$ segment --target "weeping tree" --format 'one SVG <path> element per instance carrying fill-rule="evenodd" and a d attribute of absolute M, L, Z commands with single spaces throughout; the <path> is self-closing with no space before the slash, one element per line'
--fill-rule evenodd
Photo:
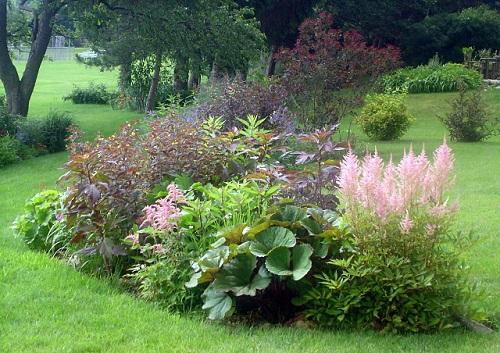
<path fill-rule="evenodd" d="M 26 0 L 18 1 L 0 0 L 0 78 L 5 89 L 8 113 L 17 115 L 26 116 L 28 112 L 30 99 L 33 92 L 40 68 L 56 23 L 58 13 L 72 1 L 68 0 L 46 0 L 32 1 Z M 27 44 L 30 48 L 29 55 L 22 75 L 16 70 L 9 48 L 19 44 Z"/>

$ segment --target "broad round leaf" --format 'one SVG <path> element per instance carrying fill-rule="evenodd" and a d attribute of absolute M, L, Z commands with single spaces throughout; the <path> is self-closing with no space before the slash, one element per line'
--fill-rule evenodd
<path fill-rule="evenodd" d="M 222 270 L 216 274 L 216 278 L 213 284 L 214 289 L 222 291 L 232 291 L 236 296 L 247 295 L 254 296 L 257 290 L 266 288 L 270 282 L 270 277 L 266 270 L 259 269 L 258 274 L 253 274 L 256 267 L 256 257 L 248 253 L 238 255 L 230 262 L 223 266 Z"/>
<path fill-rule="evenodd" d="M 315 235 L 321 233 L 322 231 L 321 225 L 311 218 L 305 218 L 300 221 L 300 222 L 303 227 L 308 231 L 310 235 Z"/>
<path fill-rule="evenodd" d="M 262 257 L 266 256 L 274 249 L 278 247 L 285 247 L 289 248 L 294 246 L 296 243 L 296 239 L 294 233 L 287 229 L 282 227 L 271 227 L 256 235 L 255 239 L 251 242 L 250 249 L 251 253 L 258 257 Z"/>
<path fill-rule="evenodd" d="M 297 281 L 304 277 L 310 270 L 312 266 L 312 262 L 310 258 L 313 252 L 313 248 L 308 244 L 302 244 L 293 248 L 292 253 L 293 275 L 293 279 Z"/>
<path fill-rule="evenodd" d="M 222 291 L 218 291 L 213 289 L 212 287 L 208 287 L 206 291 L 203 293 L 204 301 L 202 308 L 209 311 L 209 319 L 216 320 L 221 320 L 230 312 L 233 307 L 233 302 L 231 297 L 226 293 Z"/>
<path fill-rule="evenodd" d="M 293 223 L 297 222 L 307 217 L 307 214 L 305 210 L 299 207 L 291 205 L 288 205 L 280 212 L 281 220 L 286 221 Z"/>
<path fill-rule="evenodd" d="M 279 247 L 270 252 L 266 260 L 265 264 L 268 271 L 274 274 L 282 276 L 292 276 L 295 281 L 302 279 L 310 270 L 312 266 L 312 262 L 310 258 L 313 252 L 313 248 L 308 244 L 300 244 L 292 249 L 291 254 L 289 249 L 285 247 Z"/>
<path fill-rule="evenodd" d="M 290 269 L 290 262 L 291 258 L 289 249 L 285 247 L 278 247 L 271 251 L 266 259 L 265 265 L 268 271 L 276 275 L 285 276 L 292 275 L 292 271 Z"/>

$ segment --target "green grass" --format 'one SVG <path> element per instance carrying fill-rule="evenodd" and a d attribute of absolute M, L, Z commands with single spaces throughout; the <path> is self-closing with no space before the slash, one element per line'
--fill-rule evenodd
<path fill-rule="evenodd" d="M 151 304 L 139 300 L 124 292 L 111 281 L 93 278 L 77 272 L 61 262 L 27 250 L 20 240 L 13 237 L 9 226 L 27 198 L 44 187 L 54 187 L 66 157 L 65 152 L 25 161 L 0 171 L 0 352 L 244 352 L 500 352 L 499 334 L 483 335 L 459 330 L 431 335 L 410 335 L 404 336 L 382 335 L 372 332 L 333 332 L 287 328 L 256 328 L 236 327 L 204 322 L 200 319 L 174 316 Z M 454 196 L 459 198 L 462 207 L 458 221 L 460 227 L 476 229 L 483 242 L 471 249 L 469 255 L 472 271 L 489 293 L 485 303 L 491 310 L 500 307 L 499 259 L 494 257 L 498 253 L 500 241 L 496 237 L 500 227 L 500 218 L 497 214 L 500 200 L 500 137 L 483 143 L 467 144 L 452 144 L 457 160 L 457 178 Z M 84 84 L 89 81 L 113 83 L 116 73 L 109 72 L 103 73 L 68 62 L 48 62 L 43 65 L 39 82 L 32 101 L 31 115 L 43 115 L 51 108 L 71 111 L 82 127 L 93 135 L 98 129 L 108 135 L 124 121 L 135 117 L 134 113 L 113 111 L 105 106 L 74 106 L 59 99 L 71 89 L 73 82 Z M 449 94 L 411 95 L 408 104 L 418 120 L 402 141 L 377 144 L 379 150 L 386 158 L 391 153 L 398 159 L 402 150 L 412 143 L 418 148 L 424 143 L 429 152 L 441 142 L 445 131 L 434 115 L 444 112 Z M 488 99 L 498 114 L 500 110 L 500 91 L 488 92 Z M 372 149 L 374 144 L 366 141 L 366 147 Z"/>

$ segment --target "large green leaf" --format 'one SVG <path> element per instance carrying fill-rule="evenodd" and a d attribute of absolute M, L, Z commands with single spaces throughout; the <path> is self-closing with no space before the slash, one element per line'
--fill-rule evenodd
<path fill-rule="evenodd" d="M 305 218 L 307 217 L 307 215 L 306 210 L 303 209 L 299 207 L 291 205 L 287 205 L 281 210 L 280 215 L 281 220 L 286 221 L 293 223 L 300 221 Z"/>
<path fill-rule="evenodd" d="M 266 288 L 270 282 L 270 277 L 267 271 L 260 269 L 258 273 L 254 275 L 254 271 L 256 267 L 256 257 L 248 253 L 238 255 L 230 262 L 223 266 L 222 270 L 216 274 L 216 278 L 213 284 L 214 289 L 222 291 L 232 291 L 236 296 L 245 295 L 255 296 L 257 290 Z"/>
<path fill-rule="evenodd" d="M 228 246 L 222 246 L 217 248 L 208 250 L 200 259 L 198 262 L 199 268 L 204 272 L 211 269 L 217 269 L 221 267 L 230 255 L 230 250 Z"/>
<path fill-rule="evenodd" d="M 322 232 L 322 228 L 320 224 L 313 219 L 308 217 L 301 219 L 300 223 L 308 232 L 310 235 L 314 235 L 318 234 Z"/>
<path fill-rule="evenodd" d="M 272 250 L 266 260 L 265 264 L 268 271 L 274 274 L 282 276 L 287 276 L 291 275 L 296 282 L 301 279 L 311 270 L 312 264 L 310 258 L 313 252 L 312 247 L 308 244 L 302 244 L 293 248 L 290 255 L 290 250 L 284 247 L 280 247 Z"/>
<path fill-rule="evenodd" d="M 256 235 L 255 239 L 251 242 L 250 249 L 251 253 L 258 257 L 262 257 L 266 256 L 274 249 L 278 247 L 293 247 L 296 243 L 296 239 L 294 233 L 287 229 L 282 227 L 270 227 Z"/>
<path fill-rule="evenodd" d="M 192 268 L 194 272 L 189 281 L 185 283 L 185 287 L 191 288 L 195 287 L 200 284 L 213 281 L 215 275 L 220 269 L 229 257 L 230 253 L 230 248 L 227 246 L 220 246 L 220 247 L 213 249 L 208 250 L 197 262 L 192 263 Z"/>
<path fill-rule="evenodd" d="M 209 286 L 202 295 L 204 299 L 204 303 L 202 309 L 209 310 L 209 319 L 215 320 L 219 320 L 223 319 L 226 315 L 232 311 L 233 307 L 233 301 L 231 297 L 226 293 L 222 291 L 217 291 L 211 286 Z"/>
<path fill-rule="evenodd" d="M 265 265 L 269 272 L 277 275 L 284 276 L 292 275 L 292 272 L 290 268 L 290 264 L 291 258 L 289 249 L 285 247 L 279 247 L 272 250 L 266 259 Z"/>
<path fill-rule="evenodd" d="M 302 244 L 295 247 L 292 252 L 293 277 L 294 280 L 299 280 L 305 276 L 310 270 L 312 266 L 312 262 L 310 258 L 313 252 L 312 247 L 308 244 Z"/>

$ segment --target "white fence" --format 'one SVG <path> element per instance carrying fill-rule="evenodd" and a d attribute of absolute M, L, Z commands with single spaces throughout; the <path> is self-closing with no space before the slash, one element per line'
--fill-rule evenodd
<path fill-rule="evenodd" d="M 77 48 L 71 47 L 48 47 L 45 56 L 47 60 L 73 60 L 77 52 Z M 11 52 L 15 60 L 26 61 L 29 55 L 30 47 L 21 47 L 19 48 L 11 48 Z"/>

